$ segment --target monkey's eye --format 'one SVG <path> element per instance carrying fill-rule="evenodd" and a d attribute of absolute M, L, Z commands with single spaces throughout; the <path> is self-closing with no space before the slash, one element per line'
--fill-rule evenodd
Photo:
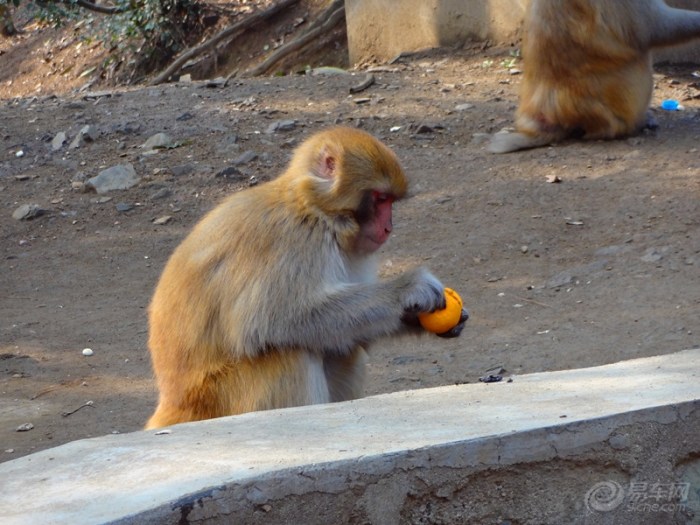
<path fill-rule="evenodd" d="M 392 195 L 387 193 L 375 191 L 376 192 L 373 192 L 374 199 L 376 203 L 380 203 L 393 202 L 394 199 Z"/>

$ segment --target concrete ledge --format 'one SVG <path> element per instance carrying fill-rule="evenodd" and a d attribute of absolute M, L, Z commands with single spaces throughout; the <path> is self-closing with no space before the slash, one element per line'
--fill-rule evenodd
<path fill-rule="evenodd" d="M 439 47 L 449 47 L 462 44 L 467 41 L 481 41 L 488 40 L 501 44 L 510 44 L 518 41 L 525 12 L 530 0 L 345 0 L 350 63 L 355 64 L 375 59 L 381 61 L 389 60 L 402 52 L 410 52 Z M 700 40 L 691 43 L 659 50 L 653 55 L 656 62 L 700 63 Z M 666 0 L 670 6 L 700 11 L 700 0 Z"/>
<path fill-rule="evenodd" d="M 499 43 L 517 40 L 528 0 L 345 0 L 348 41 L 350 63 L 357 63 L 370 59 L 387 60 L 403 52 L 460 44 L 466 41 L 480 41 L 491 39 Z"/>
<path fill-rule="evenodd" d="M 393 393 L 350 402 L 257 413 L 172 427 L 170 435 L 140 432 L 79 441 L 0 464 L 0 524 L 104 523 L 327 523 L 498 523 L 503 521 L 542 523 L 698 523 L 700 511 L 700 348 L 658 357 L 640 359 L 594 368 L 518 376 L 511 383 L 475 384 Z M 649 492 L 653 483 L 677 489 L 663 512 L 632 508 L 633 492 L 643 484 Z M 595 492 L 603 482 L 623 493 L 602 510 L 601 495 Z"/>

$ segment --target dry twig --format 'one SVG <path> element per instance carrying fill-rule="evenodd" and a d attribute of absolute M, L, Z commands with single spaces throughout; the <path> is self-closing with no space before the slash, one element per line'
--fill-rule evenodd
<path fill-rule="evenodd" d="M 87 402 L 75 409 L 71 411 L 66 412 L 62 412 L 61 416 L 66 417 L 67 417 L 75 413 L 85 407 L 93 407 L 94 405 L 93 401 L 87 401 Z"/>

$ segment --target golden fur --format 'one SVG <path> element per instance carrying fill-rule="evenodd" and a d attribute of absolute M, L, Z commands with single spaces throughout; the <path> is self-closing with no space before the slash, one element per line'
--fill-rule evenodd
<path fill-rule="evenodd" d="M 574 135 L 589 139 L 610 139 L 636 133 L 647 123 L 646 113 L 652 93 L 652 68 L 650 52 L 653 47 L 681 42 L 700 35 L 700 13 L 670 8 L 660 0 L 532 0 L 525 18 L 522 51 L 524 64 L 519 106 L 516 115 L 516 133 L 498 133 L 494 137 L 489 150 L 500 153 L 544 145 Z"/>

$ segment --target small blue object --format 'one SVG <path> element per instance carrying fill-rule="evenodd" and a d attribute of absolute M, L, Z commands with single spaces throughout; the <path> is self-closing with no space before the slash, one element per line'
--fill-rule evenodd
<path fill-rule="evenodd" d="M 672 111 L 678 110 L 679 108 L 679 102 L 675 100 L 671 99 L 665 99 L 661 104 L 661 108 L 665 110 Z"/>

